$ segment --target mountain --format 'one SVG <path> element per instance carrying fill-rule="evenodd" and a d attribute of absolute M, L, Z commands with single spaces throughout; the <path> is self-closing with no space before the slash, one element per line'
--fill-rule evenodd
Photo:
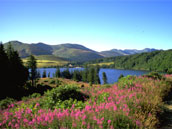
<path fill-rule="evenodd" d="M 117 49 L 113 49 L 108 51 L 104 51 L 100 52 L 102 56 L 103 55 L 105 57 L 112 57 L 119 56 L 130 55 L 146 52 L 152 52 L 158 50 L 156 49 L 155 49 L 151 48 L 153 49 L 147 48 L 146 48 L 142 50 L 132 49 L 123 49 L 125 50 Z"/>
<path fill-rule="evenodd" d="M 30 44 L 24 43 L 17 41 L 10 41 L 10 42 L 16 51 L 17 50 L 19 53 L 20 57 L 24 58 L 27 57 L 32 54 L 36 56 L 45 55 L 51 55 L 62 58 L 66 60 L 72 61 L 83 62 L 97 59 L 107 57 L 113 57 L 118 56 L 131 55 L 139 53 L 156 51 L 156 49 L 154 49 L 146 48 L 142 50 L 132 49 L 127 49 L 123 50 L 119 49 L 114 49 L 107 51 L 97 52 L 86 47 L 78 44 L 74 44 L 68 43 L 57 45 L 48 45 L 44 43 L 35 43 L 37 44 L 32 43 Z M 4 44 L 4 46 L 6 49 L 9 42 Z"/>
<path fill-rule="evenodd" d="M 17 41 L 10 41 L 11 44 L 14 48 L 16 50 L 19 52 L 20 57 L 24 57 L 23 58 L 27 57 L 31 54 L 36 55 L 34 56 L 45 55 L 51 55 L 62 58 L 72 61 L 77 61 L 81 62 L 88 61 L 96 59 L 103 58 L 99 53 L 90 49 L 78 44 L 71 44 L 69 43 L 57 45 L 49 45 L 42 43 L 33 44 L 28 44 Z M 6 49 L 9 43 L 9 42 L 4 44 L 4 46 Z"/>

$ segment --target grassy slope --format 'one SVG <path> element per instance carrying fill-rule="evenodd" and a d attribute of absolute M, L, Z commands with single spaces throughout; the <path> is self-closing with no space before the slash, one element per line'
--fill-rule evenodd
<path fill-rule="evenodd" d="M 65 60 L 65 59 L 53 56 L 54 55 L 42 55 L 40 56 L 35 56 L 37 60 L 37 64 L 39 68 L 42 67 L 58 66 L 60 66 L 64 65 L 68 63 L 69 62 Z M 25 59 L 21 59 L 23 60 L 24 64 L 26 64 L 28 58 L 23 58 Z"/>

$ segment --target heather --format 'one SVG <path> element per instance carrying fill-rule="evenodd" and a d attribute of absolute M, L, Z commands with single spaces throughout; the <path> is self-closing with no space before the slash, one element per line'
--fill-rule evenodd
<path fill-rule="evenodd" d="M 74 128 L 105 128 L 119 129 L 148 128 L 156 128 L 159 124 L 159 116 L 163 111 L 164 100 L 170 91 L 171 89 L 171 85 L 172 75 L 166 75 L 161 78 L 153 78 L 150 76 L 142 76 L 138 77 L 134 76 L 129 76 L 121 78 L 116 84 L 112 85 L 104 85 L 100 86 L 84 87 L 80 88 L 75 85 L 62 85 L 46 92 L 43 96 L 38 95 L 34 95 L 30 99 L 26 101 L 22 101 L 10 104 L 6 109 L 1 110 L 0 121 L 0 128 L 52 128 L 50 129 L 59 128 L 63 129 Z"/>

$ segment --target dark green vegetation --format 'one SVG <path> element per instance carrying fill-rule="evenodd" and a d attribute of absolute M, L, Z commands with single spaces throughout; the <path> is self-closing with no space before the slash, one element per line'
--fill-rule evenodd
<path fill-rule="evenodd" d="M 28 61 L 28 68 L 27 67 L 24 66 L 22 61 L 19 56 L 17 51 L 15 51 L 11 45 L 10 43 L 5 51 L 3 44 L 0 44 L 0 72 L 1 70 L 0 78 L 1 82 L 0 93 L 0 99 L 4 99 L 4 98 L 8 97 L 16 99 L 21 99 L 21 97 L 26 96 L 27 96 L 36 92 L 43 94 L 45 90 L 50 89 L 52 88 L 45 86 L 43 87 L 39 85 L 36 85 L 36 79 L 39 78 L 39 75 L 37 71 L 36 70 L 36 61 L 33 56 L 31 56 L 29 61 Z M 29 68 L 31 68 L 31 72 L 28 71 L 28 69 Z M 7 101 L 9 100 L 8 98 Z"/>
<path fill-rule="evenodd" d="M 93 66 L 88 68 L 87 66 L 84 67 L 85 69 L 81 71 L 77 70 L 72 71 L 74 72 L 70 72 L 68 68 L 62 72 L 60 71 L 59 66 L 57 69 L 54 75 L 52 76 L 56 77 L 61 78 L 71 79 L 78 82 L 80 81 L 88 83 L 90 83 L 90 85 L 95 84 L 100 84 L 99 74 L 99 70 L 100 70 L 99 66 Z M 46 72 L 44 69 L 43 76 L 41 77 L 45 78 L 47 77 Z"/>
<path fill-rule="evenodd" d="M 18 41 L 11 41 L 10 43 L 11 43 L 15 50 L 17 50 L 19 53 L 20 57 L 27 57 L 32 54 L 33 55 L 39 56 L 42 55 L 53 55 L 61 60 L 63 60 L 63 57 L 65 60 L 74 61 L 81 61 L 79 62 L 93 60 L 95 59 L 102 58 L 104 57 L 100 55 L 100 54 L 96 52 L 81 45 L 75 44 L 70 44 L 52 45 L 47 45 L 43 43 L 32 44 L 28 44 L 22 43 Z M 47 59 L 52 58 L 54 59 L 54 57 L 48 56 L 44 57 Z M 9 43 L 5 43 L 5 45 L 4 43 L 5 49 Z M 42 57 L 37 57 L 40 58 Z"/>
<path fill-rule="evenodd" d="M 2 44 L 0 44 L 0 72 L 1 70 L 0 78 L 1 82 L 0 95 L 0 99 L 4 98 L 8 96 L 9 97 L 15 97 L 16 94 L 20 94 L 22 92 L 22 88 L 24 84 L 25 84 L 28 79 L 28 71 L 26 67 L 24 67 L 22 62 L 17 52 L 13 49 L 11 45 L 9 44 L 6 51 L 4 49 Z"/>
<path fill-rule="evenodd" d="M 104 62 L 114 62 L 114 64 L 107 66 L 103 66 L 101 67 L 106 67 L 120 69 L 127 69 L 142 70 L 146 70 L 162 72 L 168 72 L 172 71 L 172 50 L 168 50 L 164 51 L 160 50 L 162 51 L 156 51 L 148 53 L 142 53 L 133 55 L 125 56 L 116 57 L 100 59 L 88 63 L 92 64 Z"/>
<path fill-rule="evenodd" d="M 103 80 L 104 84 L 107 84 L 107 77 L 105 72 L 103 72 Z"/>
<path fill-rule="evenodd" d="M 28 69 L 30 69 L 30 73 L 29 77 L 32 83 L 32 86 L 35 86 L 36 84 L 35 80 L 36 80 L 37 77 L 38 79 L 37 72 L 37 63 L 35 57 L 32 55 L 30 55 L 28 60 L 27 65 Z"/>

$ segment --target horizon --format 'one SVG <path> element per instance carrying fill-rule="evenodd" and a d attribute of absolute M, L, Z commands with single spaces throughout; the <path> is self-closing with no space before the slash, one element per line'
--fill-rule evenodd
<path fill-rule="evenodd" d="M 32 43 L 27 43 L 16 40 L 12 40 L 5 43 L 8 43 L 14 41 L 23 43 L 24 44 L 36 44 L 40 43 L 48 45 L 59 45 L 68 44 L 77 45 L 81 45 L 85 47 L 94 51 L 101 52 L 103 51 L 99 51 L 89 48 L 88 47 L 81 44 L 75 43 L 66 43 L 54 44 L 50 44 L 42 42 Z M 113 48 L 113 49 L 103 50 L 104 51 L 109 51 L 115 49 L 118 50 L 139 50 L 150 49 L 163 50 L 165 49 L 162 49 L 150 48 L 136 49 L 119 49 Z M 6 44 L 4 43 L 2 42 L 2 44 Z M 169 50 L 168 48 L 167 50 Z"/>
<path fill-rule="evenodd" d="M 4 43 L 12 40 L 16 40 L 25 43 L 36 43 L 40 42 L 51 45 L 56 45 L 66 43 L 79 44 L 89 48 L 96 51 L 104 51 L 114 49 L 134 49 L 141 50 L 145 48 L 151 48 L 167 50 L 172 48 L 172 25 L 171 27 L 172 19 L 172 1 L 166 0 L 149 0 L 151 1 L 144 0 L 140 1 L 134 0 L 125 1 L 127 0 L 109 0 L 107 1 L 103 0 L 99 1 L 95 0 L 92 1 L 88 0 L 81 1 L 75 0 L 70 1 L 68 0 L 63 1 L 59 0 L 38 0 L 32 1 L 24 0 L 26 1 L 16 0 L 1 0 L 0 3 L 2 7 L 0 17 L 4 19 L 0 21 L 0 29 L 1 27 L 0 36 L 1 34 L 0 40 Z"/>

